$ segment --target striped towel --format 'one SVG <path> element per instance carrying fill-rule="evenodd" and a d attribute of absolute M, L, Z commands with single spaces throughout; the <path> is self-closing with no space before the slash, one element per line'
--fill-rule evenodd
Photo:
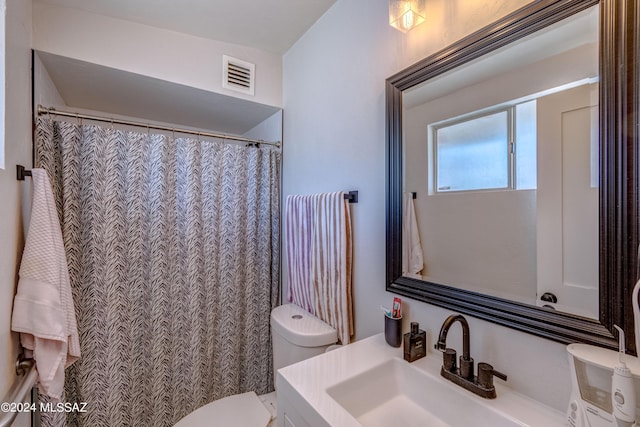
<path fill-rule="evenodd" d="M 312 196 L 303 196 L 295 195 L 287 197 L 286 206 L 286 220 L 288 275 L 289 282 L 288 293 L 288 300 L 314 314 L 314 306 L 312 298 L 311 275 L 312 209 Z"/>
<path fill-rule="evenodd" d="M 352 254 L 350 213 L 348 203 L 344 198 L 345 192 L 336 192 L 303 196 L 288 196 L 286 206 L 287 253 L 289 272 L 289 301 L 302 307 L 336 329 L 341 343 L 348 344 L 353 336 L 353 320 L 351 286 Z"/>

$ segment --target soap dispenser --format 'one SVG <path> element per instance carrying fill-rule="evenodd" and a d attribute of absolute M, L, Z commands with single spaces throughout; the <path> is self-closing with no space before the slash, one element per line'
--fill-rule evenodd
<path fill-rule="evenodd" d="M 618 325 L 613 325 L 619 331 L 619 365 L 615 367 L 612 379 L 612 388 L 611 392 L 613 411 L 613 415 L 616 421 L 617 426 L 624 427 L 631 427 L 635 425 L 636 396 L 635 398 L 634 380 L 630 370 L 626 365 L 625 360 L 625 338 L 623 330 Z"/>
<path fill-rule="evenodd" d="M 409 362 L 412 362 L 426 356 L 426 332 L 419 329 L 419 324 L 416 322 L 411 322 L 411 332 L 404 334 L 404 359 Z"/>

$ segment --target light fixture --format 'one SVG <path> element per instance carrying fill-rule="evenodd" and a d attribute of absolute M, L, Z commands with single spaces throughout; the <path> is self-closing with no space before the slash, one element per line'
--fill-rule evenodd
<path fill-rule="evenodd" d="M 426 0 L 389 0 L 389 22 L 391 26 L 403 32 L 406 32 L 425 21 Z"/>

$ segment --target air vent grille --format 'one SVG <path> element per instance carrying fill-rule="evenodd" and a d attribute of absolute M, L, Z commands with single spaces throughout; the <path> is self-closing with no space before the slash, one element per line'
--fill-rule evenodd
<path fill-rule="evenodd" d="M 255 68 L 255 64 L 244 61 L 225 55 L 223 55 L 223 79 L 222 86 L 224 88 L 251 95 L 254 96 Z"/>

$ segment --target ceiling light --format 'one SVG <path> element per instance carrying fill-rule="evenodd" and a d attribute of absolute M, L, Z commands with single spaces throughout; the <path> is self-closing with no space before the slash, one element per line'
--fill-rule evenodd
<path fill-rule="evenodd" d="M 403 32 L 406 32 L 425 21 L 426 0 L 389 0 L 389 22 L 391 26 Z"/>

